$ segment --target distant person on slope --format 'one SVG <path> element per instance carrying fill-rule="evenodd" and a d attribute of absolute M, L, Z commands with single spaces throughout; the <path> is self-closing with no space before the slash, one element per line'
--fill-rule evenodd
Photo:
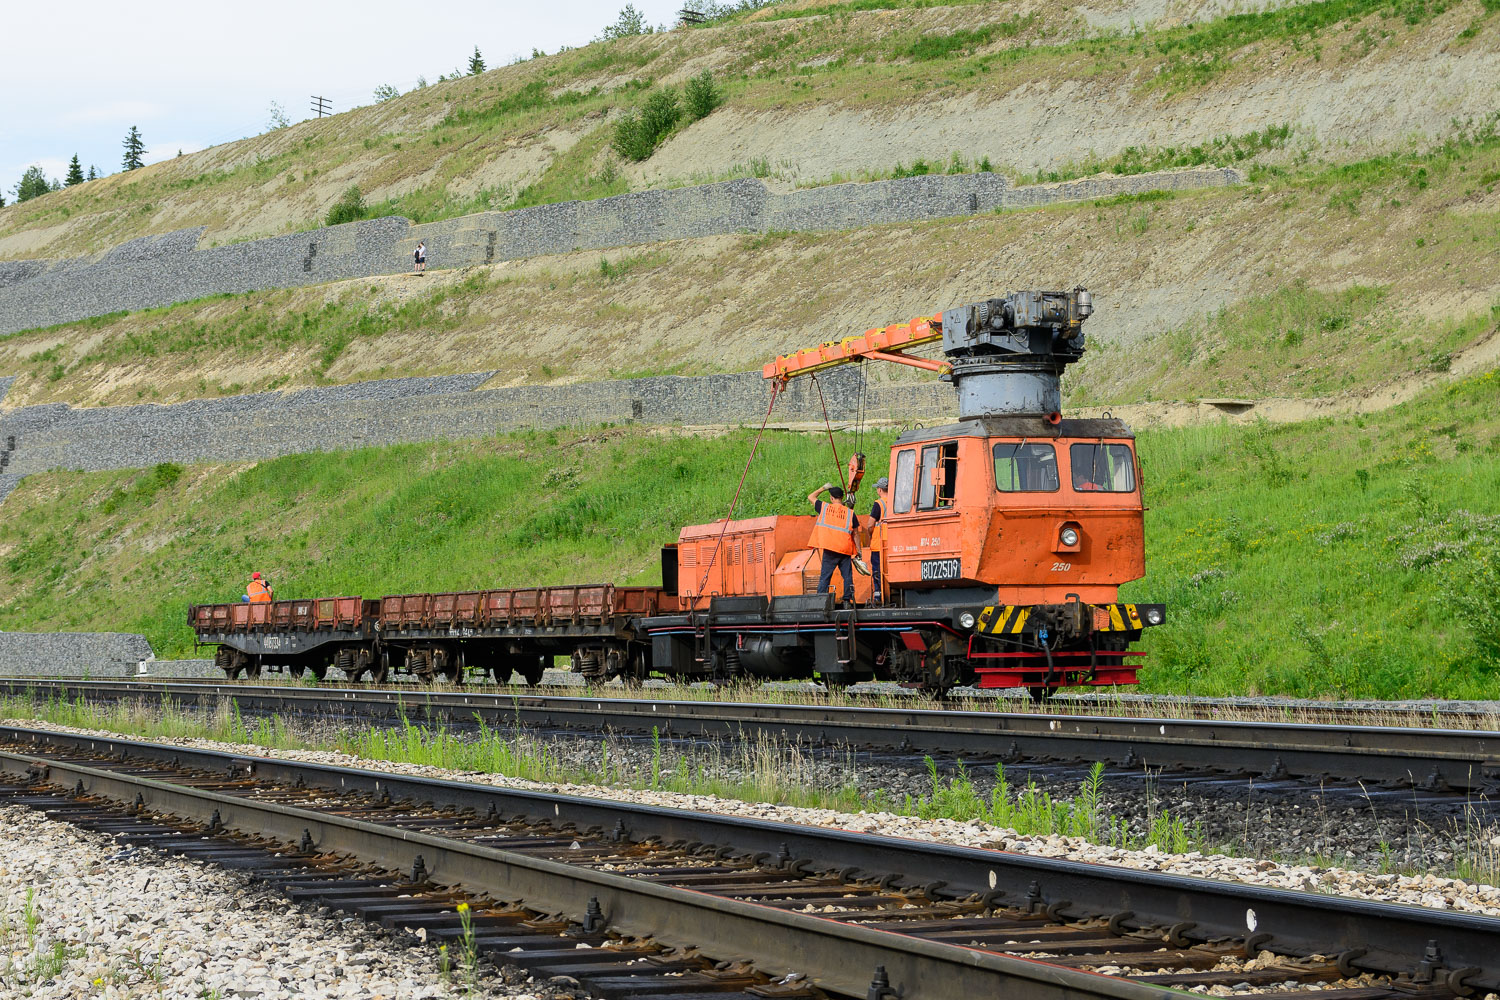
<path fill-rule="evenodd" d="M 272 588 L 263 580 L 261 572 L 257 571 L 252 573 L 251 579 L 246 589 L 246 595 L 250 603 L 263 603 L 272 601 Z"/>
<path fill-rule="evenodd" d="M 415 273 L 425 273 L 426 253 L 425 242 L 420 242 L 414 252 L 414 260 L 415 264 L 414 269 Z"/>

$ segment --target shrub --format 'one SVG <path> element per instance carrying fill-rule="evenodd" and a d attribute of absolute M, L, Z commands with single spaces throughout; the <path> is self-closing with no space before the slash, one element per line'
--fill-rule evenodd
<path fill-rule="evenodd" d="M 1484 663 L 1492 667 L 1500 667 L 1500 548 L 1475 546 L 1478 550 L 1458 564 L 1443 591 L 1443 600 L 1452 610 L 1456 619 L 1469 633 Z"/>
<path fill-rule="evenodd" d="M 696 121 L 705 117 L 723 103 L 724 98 L 722 92 L 717 88 L 709 71 L 705 71 L 687 81 L 684 94 L 687 114 L 691 121 Z"/>
<path fill-rule="evenodd" d="M 333 226 L 364 219 L 367 215 L 368 210 L 358 186 L 352 184 L 329 210 L 325 220 L 326 225 Z"/>
<path fill-rule="evenodd" d="M 395 87 L 389 84 L 381 84 L 374 89 L 373 94 L 374 98 L 377 103 L 382 103 L 400 96 L 400 91 Z"/>
<path fill-rule="evenodd" d="M 683 113 L 675 88 L 665 88 L 650 95 L 640 110 L 629 112 L 617 122 L 612 147 L 622 158 L 638 162 L 648 159 L 663 140 L 676 126 Z"/>

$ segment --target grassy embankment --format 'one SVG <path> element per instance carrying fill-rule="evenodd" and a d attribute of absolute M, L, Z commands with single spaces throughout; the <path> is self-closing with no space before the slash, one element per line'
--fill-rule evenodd
<path fill-rule="evenodd" d="M 6 503 L 0 527 L 0 628 L 140 630 L 167 656 L 188 655 L 192 640 L 183 620 L 186 603 L 237 598 L 249 569 L 265 570 L 283 595 L 364 594 L 605 580 L 646 584 L 656 579 L 657 547 L 683 525 L 723 515 L 750 444 L 747 431 L 710 439 L 628 429 L 592 432 L 508 435 L 480 441 L 296 456 L 249 466 L 162 467 L 142 472 L 54 473 L 29 477 Z M 1500 374 L 1491 371 L 1374 416 L 1276 426 L 1207 427 L 1142 433 L 1141 452 L 1147 475 L 1149 576 L 1125 589 L 1127 598 L 1167 602 L 1171 625 L 1150 634 L 1144 682 L 1151 691 L 1383 697 L 1500 697 L 1496 594 L 1500 592 Z M 772 432 L 751 469 L 738 515 L 801 511 L 808 488 L 834 477 L 826 446 L 815 437 Z M 889 435 L 875 434 L 866 443 L 878 476 Z"/>
<path fill-rule="evenodd" d="M 62 401 L 86 405 L 162 401 L 383 377 L 497 369 L 502 380 L 526 381 L 748 369 L 783 351 L 1016 285 L 1087 282 L 1099 294 L 1103 318 L 1151 289 L 1171 289 L 1161 311 L 1133 317 L 1134 336 L 1094 336 L 1089 354 L 1068 378 L 1071 405 L 1210 396 L 1306 396 L 1365 390 L 1399 377 L 1445 370 L 1458 353 L 1494 330 L 1500 275 L 1500 140 L 1490 122 L 1463 140 L 1340 166 L 1268 170 L 1255 186 L 1054 206 L 1050 209 L 847 232 L 726 237 L 599 253 L 584 253 L 434 275 L 421 282 L 400 276 L 301 289 L 218 296 L 161 309 L 109 316 L 0 338 L 0 371 L 19 375 L 8 404 Z M 1181 289 L 1202 287 L 1207 274 L 1217 283 L 1207 294 L 1232 303 L 1216 312 Z M 1246 248 L 1275 246 L 1274 259 L 1247 254 Z M 591 336 L 578 336 L 580 316 L 590 324 Z M 661 296 L 662 287 L 688 290 L 683 296 Z M 844 280 L 825 281 L 832 267 Z"/>
<path fill-rule="evenodd" d="M 68 255 L 102 250 L 134 237 L 202 224 L 213 244 L 315 227 L 351 183 L 361 187 L 370 211 L 429 221 L 468 213 L 737 176 L 778 176 L 800 185 L 908 172 L 914 164 L 886 162 L 887 150 L 852 153 L 834 168 L 811 173 L 795 162 L 721 162 L 709 154 L 638 169 L 608 154 L 612 114 L 636 108 L 663 82 L 712 66 L 731 113 L 774 116 L 816 107 L 913 113 L 913 105 L 969 95 L 995 101 L 1022 87 L 1061 85 L 1130 91 L 1143 100 L 1253 85 L 1266 68 L 1324 75 L 1371 68 L 1410 45 L 1420 52 L 1485 44 L 1495 30 L 1496 1 L 1329 0 L 1128 33 L 1093 32 L 1069 5 L 1042 3 L 1023 16 L 1004 3 L 936 7 L 916 2 L 856 3 L 766 12 L 734 23 L 599 43 L 413 91 L 394 100 L 282 129 L 45 195 L 0 211 L 0 240 L 17 236 L 11 256 Z M 1260 138 L 1200 146 L 1200 153 L 1148 149 L 1044 167 L 1042 180 L 1102 169 L 1129 171 L 1156 165 L 1284 159 L 1280 139 L 1263 130 Z M 991 157 L 995 169 L 1021 175 L 998 148 L 958 150 L 967 170 Z M 930 168 L 947 169 L 952 149 L 916 152 Z M 1300 139 L 1337 161 L 1348 155 L 1310 134 Z"/>

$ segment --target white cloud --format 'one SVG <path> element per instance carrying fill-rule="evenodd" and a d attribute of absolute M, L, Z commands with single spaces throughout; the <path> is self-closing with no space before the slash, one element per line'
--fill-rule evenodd
<path fill-rule="evenodd" d="M 42 167 L 48 179 L 65 180 L 69 164 L 68 160 L 44 157 L 24 163 L 13 165 L 6 173 L 15 180 L 5 182 L 5 191 L 9 191 L 11 184 L 15 183 L 26 170 L 35 164 Z"/>
<path fill-rule="evenodd" d="M 167 109 L 162 105 L 151 102 L 136 100 L 124 100 L 67 111 L 58 117 L 65 124 L 135 123 L 163 116 Z"/>

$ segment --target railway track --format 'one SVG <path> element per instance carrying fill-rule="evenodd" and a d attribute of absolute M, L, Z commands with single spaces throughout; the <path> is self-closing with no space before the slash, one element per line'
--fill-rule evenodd
<path fill-rule="evenodd" d="M 540 975 L 570 975 L 605 997 L 858 997 L 881 1000 L 985 996 L 1143 1000 L 1171 995 L 1163 989 L 1223 986 L 1357 1000 L 1480 995 L 1500 989 L 1500 919 L 717 815 L 138 742 L 0 726 L 0 797 L 125 838 L 249 869 L 296 898 L 313 899 L 440 940 L 460 940 L 467 919 L 479 950 Z"/>
<path fill-rule="evenodd" d="M 782 739 L 1006 761 L 1012 764 L 1101 761 L 1114 766 L 1187 774 L 1309 781 L 1342 780 L 1437 795 L 1490 796 L 1500 792 L 1500 732 L 1245 721 L 1131 718 L 982 711 L 874 708 L 544 695 L 528 691 L 488 692 L 468 690 L 275 687 L 221 683 L 0 679 L 0 690 L 31 691 L 42 698 L 168 699 L 184 706 L 210 707 L 232 697 L 243 712 L 337 715 L 383 720 L 407 718 L 578 730 L 657 733 L 675 738 L 762 735 Z"/>

